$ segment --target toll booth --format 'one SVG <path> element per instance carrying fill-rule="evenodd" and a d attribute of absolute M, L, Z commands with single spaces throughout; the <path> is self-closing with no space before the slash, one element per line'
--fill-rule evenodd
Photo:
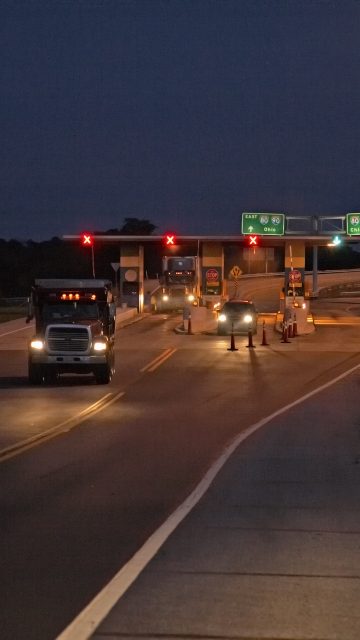
<path fill-rule="evenodd" d="M 285 271 L 284 284 L 280 298 L 280 310 L 287 321 L 296 322 L 298 327 L 299 333 L 303 333 L 306 326 L 309 307 L 309 303 L 305 298 L 305 242 L 302 240 L 285 241 Z"/>
<path fill-rule="evenodd" d="M 202 302 L 205 306 L 212 306 L 212 307 L 220 301 L 223 295 L 224 261 L 224 252 L 222 243 L 214 243 L 204 242 L 202 248 L 201 270 L 200 277 L 201 298 Z"/>
<path fill-rule="evenodd" d="M 143 246 L 137 243 L 125 243 L 121 245 L 120 254 L 120 272 L 119 276 L 120 288 L 120 302 L 121 306 L 136 307 L 140 313 L 143 311 L 144 301 L 144 253 Z"/>

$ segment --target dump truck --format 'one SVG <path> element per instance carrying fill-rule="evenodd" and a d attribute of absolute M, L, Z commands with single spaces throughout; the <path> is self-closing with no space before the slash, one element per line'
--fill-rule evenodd
<path fill-rule="evenodd" d="M 35 318 L 35 334 L 29 342 L 28 357 L 28 377 L 31 384 L 38 385 L 43 382 L 52 383 L 56 382 L 61 374 L 93 374 L 97 384 L 106 384 L 110 382 L 115 369 L 114 347 L 115 337 L 115 322 L 116 308 L 112 288 L 112 284 L 109 280 L 95 279 L 36 279 L 32 287 L 26 323 Z"/>

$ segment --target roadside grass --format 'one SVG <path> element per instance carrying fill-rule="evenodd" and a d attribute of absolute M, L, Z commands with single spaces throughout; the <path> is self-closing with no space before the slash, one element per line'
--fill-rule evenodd
<path fill-rule="evenodd" d="M 12 320 L 26 317 L 26 313 L 22 310 L 17 310 L 7 309 L 5 310 L 0 308 L 0 323 L 3 323 Z"/>

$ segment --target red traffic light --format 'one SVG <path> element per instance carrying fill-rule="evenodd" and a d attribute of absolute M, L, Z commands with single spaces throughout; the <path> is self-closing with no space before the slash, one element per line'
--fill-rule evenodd
<path fill-rule="evenodd" d="M 93 244 L 93 236 L 89 233 L 83 233 L 81 236 L 81 244 L 84 246 L 92 246 Z"/>
<path fill-rule="evenodd" d="M 164 242 L 165 246 L 175 246 L 176 242 L 176 238 L 175 234 L 171 233 L 167 233 L 164 237 Z"/>

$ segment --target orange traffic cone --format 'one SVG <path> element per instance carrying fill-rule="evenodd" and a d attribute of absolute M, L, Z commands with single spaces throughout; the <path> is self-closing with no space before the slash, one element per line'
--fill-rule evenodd
<path fill-rule="evenodd" d="M 231 335 L 230 348 L 226 349 L 228 350 L 231 351 L 235 351 L 239 350 L 235 347 L 235 341 L 233 329 L 233 324 L 232 326 Z"/>
<path fill-rule="evenodd" d="M 269 346 L 269 344 L 266 339 L 266 332 L 265 321 L 263 321 L 263 325 L 262 338 L 261 346 Z"/>
<path fill-rule="evenodd" d="M 297 324 L 296 313 L 294 314 L 293 329 L 293 336 L 294 338 L 298 336 L 297 328 Z"/>

